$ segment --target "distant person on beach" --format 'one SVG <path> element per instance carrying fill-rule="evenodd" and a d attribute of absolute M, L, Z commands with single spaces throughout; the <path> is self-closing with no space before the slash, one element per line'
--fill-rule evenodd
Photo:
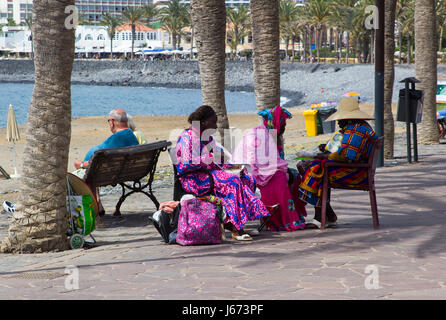
<path fill-rule="evenodd" d="M 255 180 L 243 170 L 239 174 L 227 172 L 233 165 L 221 162 L 225 151 L 218 147 L 211 133 L 217 129 L 217 113 L 209 106 L 201 106 L 189 116 L 188 122 L 192 125 L 182 133 L 178 139 L 175 149 L 177 174 L 182 175 L 179 179 L 182 187 L 185 192 L 201 196 L 209 192 L 211 187 L 210 176 L 202 170 L 208 170 L 212 176 L 215 196 L 219 197 L 226 212 L 225 227 L 232 231 L 232 239 L 238 241 L 252 241 L 251 236 L 243 230 L 246 222 L 269 216 L 268 210 L 255 194 L 256 186 Z M 187 171 L 191 174 L 184 175 Z"/>
<path fill-rule="evenodd" d="M 375 119 L 359 109 L 359 104 L 357 98 L 351 97 L 347 97 L 342 99 L 335 113 L 324 121 L 333 121 L 337 120 L 342 136 L 342 140 L 340 146 L 336 152 L 318 154 L 314 160 L 305 168 L 298 168 L 300 172 L 304 170 L 302 182 L 299 187 L 299 198 L 307 203 L 315 206 L 315 217 L 306 224 L 307 228 L 321 228 L 321 212 L 322 201 L 321 197 L 323 184 L 324 164 L 326 161 L 330 161 L 354 163 L 363 163 L 367 162 L 375 140 L 377 136 L 372 128 L 365 120 L 371 120 Z M 367 184 L 367 168 L 349 168 L 329 167 L 328 178 L 332 185 L 343 186 L 361 186 Z M 327 202 L 327 227 L 336 225 L 337 217 L 329 202 Z"/>
<path fill-rule="evenodd" d="M 112 109 L 108 116 L 108 122 L 110 130 L 113 134 L 104 141 L 90 149 L 85 156 L 83 161 L 75 161 L 74 166 L 77 170 L 73 173 L 82 179 L 85 174 L 86 168 L 88 168 L 91 159 L 97 150 L 130 146 L 135 146 L 139 144 L 138 140 L 132 130 L 128 126 L 128 118 L 126 112 L 122 109 Z M 99 207 L 100 215 L 104 215 L 104 210 L 99 199 L 99 194 L 97 191 L 97 198 Z"/>
<path fill-rule="evenodd" d="M 129 127 L 133 132 L 137 139 L 139 143 L 140 144 L 144 144 L 148 143 L 148 140 L 147 140 L 142 132 L 138 130 L 136 130 L 136 126 L 131 115 L 127 115 L 128 119 L 128 125 Z"/>
<path fill-rule="evenodd" d="M 261 200 L 267 206 L 273 206 L 279 204 L 278 212 L 272 216 L 270 220 L 266 225 L 269 230 L 276 231 L 290 231 L 301 230 L 305 228 L 305 221 L 304 217 L 307 215 L 305 207 L 306 203 L 298 198 L 298 189 L 301 182 L 301 177 L 296 169 L 288 167 L 288 163 L 285 159 L 283 135 L 285 131 L 287 119 L 292 118 L 292 115 L 284 108 L 277 106 L 271 109 L 266 109 L 258 113 L 263 119 L 263 124 L 252 129 L 244 136 L 242 141 L 236 148 L 233 154 L 232 158 L 235 163 L 243 163 L 249 165 L 253 176 L 261 193 Z"/>

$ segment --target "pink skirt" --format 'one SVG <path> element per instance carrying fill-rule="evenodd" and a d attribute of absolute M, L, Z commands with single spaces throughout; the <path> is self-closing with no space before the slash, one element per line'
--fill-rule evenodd
<path fill-rule="evenodd" d="M 304 217 L 307 215 L 304 202 L 298 198 L 298 188 L 300 184 L 300 177 L 294 181 L 292 185 L 288 185 L 287 175 L 282 171 L 277 171 L 266 186 L 257 186 L 260 189 L 262 202 L 267 206 L 280 205 L 278 212 L 273 216 L 267 226 L 268 229 L 272 231 L 290 231 L 301 230 L 305 228 L 305 221 Z"/>

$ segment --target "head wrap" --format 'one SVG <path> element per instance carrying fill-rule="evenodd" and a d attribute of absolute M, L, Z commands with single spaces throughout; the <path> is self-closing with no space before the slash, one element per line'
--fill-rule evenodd
<path fill-rule="evenodd" d="M 279 133 L 281 127 L 285 122 L 286 124 L 286 120 L 292 118 L 292 116 L 290 112 L 280 106 L 276 106 L 275 108 L 269 109 L 265 109 L 257 114 L 263 117 L 265 127 L 269 130 L 276 129 Z"/>
<path fill-rule="evenodd" d="M 292 116 L 290 112 L 280 106 L 276 106 L 275 108 L 269 109 L 265 109 L 257 114 L 263 117 L 265 127 L 269 130 L 275 130 L 279 133 L 281 131 L 281 127 L 286 123 L 286 120 L 292 118 Z M 284 160 L 284 152 L 283 147 L 277 142 L 277 148 L 279 152 L 280 157 Z"/>

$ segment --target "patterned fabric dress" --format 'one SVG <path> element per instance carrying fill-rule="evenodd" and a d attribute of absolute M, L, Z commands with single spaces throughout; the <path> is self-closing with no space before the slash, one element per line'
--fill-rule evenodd
<path fill-rule="evenodd" d="M 278 106 L 272 109 L 265 110 L 259 113 L 264 119 L 264 124 L 251 129 L 243 138 L 243 142 L 238 145 L 232 157 L 236 163 L 244 163 L 249 164 L 251 171 L 257 182 L 257 186 L 261 193 L 261 200 L 267 206 L 279 205 L 278 211 L 270 220 L 267 225 L 267 228 L 272 231 L 290 231 L 301 230 L 305 228 L 305 222 L 304 217 L 307 215 L 305 207 L 306 203 L 298 198 L 298 188 L 302 179 L 296 169 L 288 169 L 288 163 L 284 160 L 285 154 L 282 146 L 276 143 L 276 139 L 273 137 L 280 128 L 292 116 L 287 110 Z M 293 175 L 292 183 L 288 184 L 290 174 Z"/>
<path fill-rule="evenodd" d="M 313 160 L 309 167 L 307 168 L 299 188 L 299 199 L 316 206 L 321 206 L 322 187 L 324 170 L 323 166 L 326 161 L 347 162 L 360 162 L 367 163 L 374 141 L 377 137 L 371 126 L 365 120 L 359 120 L 348 124 L 344 129 L 339 131 L 343 134 L 342 142 L 338 151 L 330 154 L 328 159 L 321 160 L 317 159 Z M 348 168 L 330 167 L 328 177 L 332 185 L 337 186 L 349 186 L 356 187 L 368 184 L 367 169 L 363 168 Z"/>
<path fill-rule="evenodd" d="M 214 189 L 215 195 L 221 199 L 226 212 L 226 216 L 225 223 L 230 222 L 239 230 L 243 229 L 246 222 L 262 218 L 270 215 L 265 206 L 255 194 L 256 184 L 254 179 L 246 173 L 242 176 L 224 171 L 224 169 L 229 169 L 231 166 L 227 164 L 218 164 L 218 161 L 214 161 L 214 156 L 217 160 L 218 150 L 214 140 L 211 136 L 207 144 L 200 140 L 200 133 L 196 128 L 191 127 L 182 133 L 177 142 L 175 151 L 176 157 L 176 169 L 178 174 L 203 168 L 210 170 L 214 180 Z M 180 178 L 181 185 L 185 191 L 199 195 L 203 195 L 210 191 L 210 180 L 207 173 L 197 172 Z M 212 154 L 207 150 L 215 150 Z"/>

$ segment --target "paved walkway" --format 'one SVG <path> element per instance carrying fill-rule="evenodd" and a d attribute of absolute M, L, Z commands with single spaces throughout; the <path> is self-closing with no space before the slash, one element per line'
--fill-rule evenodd
<path fill-rule="evenodd" d="M 368 193 L 334 190 L 332 204 L 339 217 L 339 228 L 323 231 L 307 230 L 289 233 L 264 232 L 251 243 L 241 243 L 230 241 L 214 246 L 184 247 L 173 245 L 165 245 L 148 219 L 154 208 L 149 200 L 136 195 L 127 199 L 122 208 L 123 216 L 119 219 L 106 214 L 104 221 L 106 228 L 94 231 L 98 246 L 88 249 L 30 255 L 12 255 L 0 254 L 0 299 L 178 299 L 182 300 L 225 299 L 446 299 L 446 222 L 445 218 L 446 168 L 444 161 L 446 154 L 446 144 L 421 150 L 419 163 L 408 165 L 401 158 L 397 166 L 388 165 L 377 170 L 377 194 L 381 227 L 377 231 L 373 231 Z M 172 188 L 156 188 L 159 201 L 170 200 Z M 111 212 L 119 195 L 113 194 L 104 197 L 105 209 Z M 4 213 L 0 220 L 0 237 L 7 233 Z M 256 227 L 257 223 L 250 223 L 248 229 Z M 309 208 L 309 216 L 313 216 L 313 209 Z M 78 274 L 78 281 L 73 280 Z"/>

